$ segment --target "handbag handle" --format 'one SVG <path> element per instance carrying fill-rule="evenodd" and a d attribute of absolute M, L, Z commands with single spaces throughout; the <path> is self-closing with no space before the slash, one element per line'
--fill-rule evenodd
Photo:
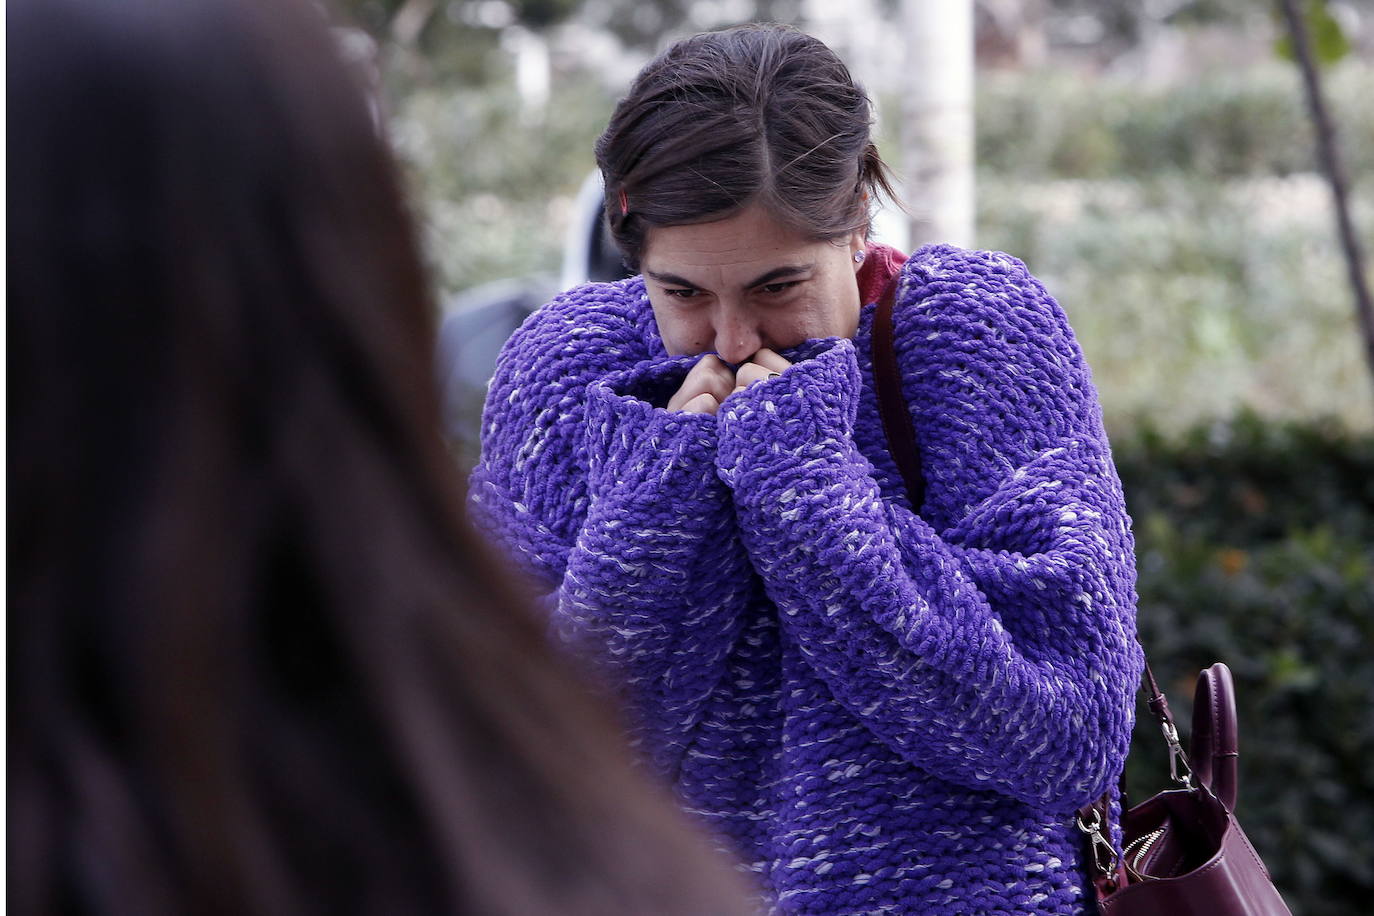
<path fill-rule="evenodd" d="M 1218 662 L 1199 673 L 1193 709 L 1190 756 L 1194 774 L 1202 784 L 1206 785 L 1228 810 L 1233 812 L 1238 794 L 1238 724 L 1232 675 L 1225 663 Z"/>

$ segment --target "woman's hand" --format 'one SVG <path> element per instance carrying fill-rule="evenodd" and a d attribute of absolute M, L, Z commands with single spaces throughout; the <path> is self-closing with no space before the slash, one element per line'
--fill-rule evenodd
<path fill-rule="evenodd" d="M 748 361 L 741 365 L 735 374 L 733 393 L 744 390 L 747 386 L 757 381 L 764 380 L 784 371 L 792 364 L 771 349 L 763 348 L 756 352 Z"/>
<path fill-rule="evenodd" d="M 758 351 L 736 370 L 714 354 L 705 355 L 688 373 L 679 389 L 668 401 L 667 410 L 674 411 L 715 414 L 723 401 L 732 394 L 742 390 L 754 382 L 766 379 L 787 369 L 792 364 L 772 350 L 765 348 Z"/>
<path fill-rule="evenodd" d="M 667 405 L 668 411 L 715 414 L 721 402 L 732 393 L 736 385 L 736 375 L 729 365 L 713 354 L 708 354 L 698 361 L 688 373 L 679 389 L 670 399 Z"/>

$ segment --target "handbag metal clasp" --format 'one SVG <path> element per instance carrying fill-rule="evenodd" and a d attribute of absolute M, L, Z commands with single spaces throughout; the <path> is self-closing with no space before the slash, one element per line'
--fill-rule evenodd
<path fill-rule="evenodd" d="M 1093 821 L 1086 824 L 1081 814 L 1075 817 L 1078 829 L 1090 837 L 1094 865 L 1102 876 L 1113 876 L 1117 869 L 1118 857 L 1110 842 L 1103 833 L 1103 815 L 1097 808 L 1093 808 Z"/>
<path fill-rule="evenodd" d="M 1162 730 L 1169 748 L 1170 756 L 1170 769 L 1171 779 L 1176 783 L 1186 788 L 1193 788 L 1193 774 L 1186 755 L 1181 745 L 1177 730 L 1171 721 L 1165 720 L 1162 724 Z"/>

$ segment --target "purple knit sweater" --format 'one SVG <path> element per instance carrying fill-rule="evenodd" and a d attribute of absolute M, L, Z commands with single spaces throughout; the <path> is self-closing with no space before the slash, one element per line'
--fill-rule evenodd
<path fill-rule="evenodd" d="M 1017 259 L 933 245 L 916 252 L 900 270 L 895 342 L 928 482 L 927 504 L 914 515 L 882 434 L 869 354 L 873 307 L 865 305 L 855 339 L 814 340 L 786 354 L 794 366 L 729 398 L 714 417 L 661 409 L 696 358 L 666 356 L 641 279 L 574 288 L 533 315 L 504 348 L 483 416 L 483 455 L 472 482 L 471 507 L 479 525 L 550 591 L 553 630 L 623 690 L 645 759 L 754 875 L 773 913 L 1074 914 L 1086 911 L 1083 848 L 1071 814 L 1113 786 L 1125 761 L 1143 660 L 1135 639 L 1133 542 L 1088 369 L 1061 309 Z"/>

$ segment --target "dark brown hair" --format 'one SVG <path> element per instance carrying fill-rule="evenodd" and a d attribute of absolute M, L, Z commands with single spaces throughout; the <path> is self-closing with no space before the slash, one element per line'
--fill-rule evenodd
<path fill-rule="evenodd" d="M 613 235 L 632 269 L 638 270 L 648 229 L 718 219 L 756 200 L 790 227 L 815 239 L 835 239 L 868 226 L 870 202 L 880 193 L 893 197 L 889 173 L 870 138 L 870 102 L 838 57 L 823 43 L 789 26 L 752 25 L 692 36 L 673 45 L 642 69 L 596 144 L 596 158 L 605 179 L 607 219 Z"/>
<path fill-rule="evenodd" d="M 391 158 L 311 5 L 285 0 L 10 0 L 9 9 L 8 332 L 9 336 L 8 899 L 13 913 L 357 913 L 608 914 L 746 912 L 731 879 L 666 802 L 631 770 L 611 718 L 550 653 L 537 626 L 461 518 L 461 480 L 441 442 L 432 365 L 433 309 Z"/>

